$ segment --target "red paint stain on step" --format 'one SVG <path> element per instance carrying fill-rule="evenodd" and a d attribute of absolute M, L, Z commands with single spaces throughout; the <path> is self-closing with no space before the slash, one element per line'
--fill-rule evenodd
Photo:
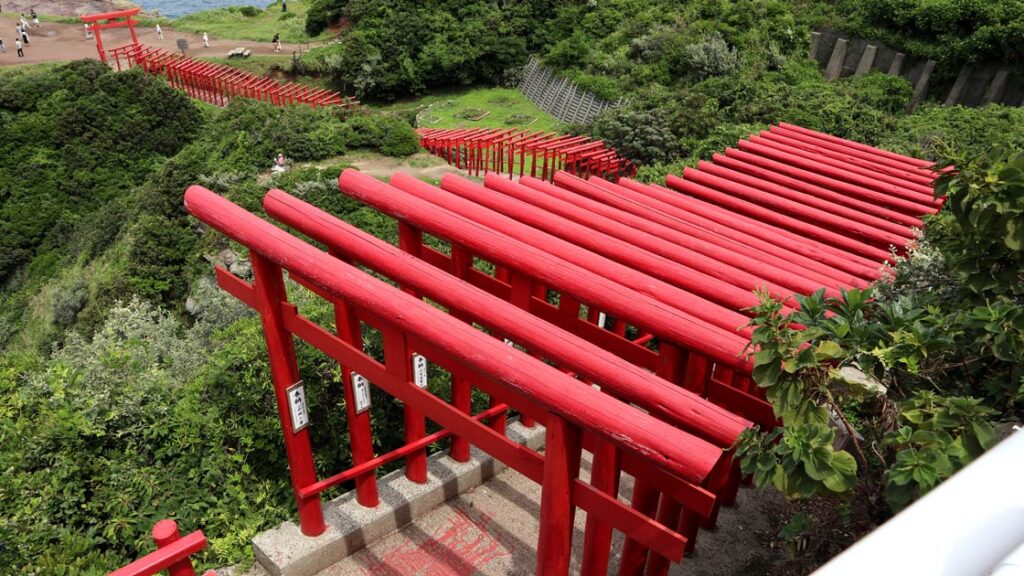
<path fill-rule="evenodd" d="M 491 533 L 488 528 L 492 521 L 492 517 L 479 511 L 474 512 L 475 518 L 456 506 L 447 526 L 422 543 L 410 540 L 390 551 L 381 558 L 373 560 L 373 564 L 364 571 L 369 576 L 393 576 L 397 575 L 426 576 L 461 576 L 473 573 L 504 557 L 512 555 L 513 550 L 499 536 Z"/>

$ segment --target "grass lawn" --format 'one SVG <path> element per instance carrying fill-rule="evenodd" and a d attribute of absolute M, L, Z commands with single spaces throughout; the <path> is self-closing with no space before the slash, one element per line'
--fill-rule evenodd
<path fill-rule="evenodd" d="M 243 15 L 239 7 L 222 8 L 194 13 L 173 21 L 172 26 L 178 30 L 200 34 L 207 31 L 211 38 L 270 42 L 275 33 L 279 33 L 283 43 L 300 43 L 320 40 L 330 37 L 330 31 L 312 38 L 307 35 L 304 30 L 307 13 L 314 0 L 288 0 L 288 12 L 282 14 L 279 0 L 273 3 L 253 17 Z"/>
<path fill-rule="evenodd" d="M 537 107 L 516 89 L 480 87 L 449 91 L 440 91 L 420 98 L 374 107 L 386 111 L 418 110 L 418 127 L 452 128 L 457 127 L 519 128 L 543 131 L 559 131 L 560 122 Z"/>

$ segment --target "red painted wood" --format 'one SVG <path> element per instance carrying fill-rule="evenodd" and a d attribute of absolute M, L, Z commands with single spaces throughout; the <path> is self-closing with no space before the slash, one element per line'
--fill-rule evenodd
<path fill-rule="evenodd" d="M 588 514 L 585 527 L 582 558 L 581 575 L 603 576 L 607 574 L 612 541 L 612 526 Z M 618 452 L 613 444 L 596 439 L 591 465 L 591 484 L 595 489 L 616 498 L 619 490 L 620 464 Z"/>
<path fill-rule="evenodd" d="M 878 156 L 915 166 L 928 167 L 932 162 L 901 155 L 845 139 L 840 138 L 821 132 L 808 129 L 792 124 L 781 122 L 778 127 L 785 129 L 808 135 L 821 140 L 868 153 L 874 156 Z"/>
<path fill-rule="evenodd" d="M 351 369 L 343 364 L 339 366 L 342 382 L 342 388 L 346 399 L 345 408 L 350 440 L 350 449 L 354 465 L 358 466 L 374 459 L 374 454 L 370 416 L 370 412 L 356 413 Z M 334 308 L 335 331 L 338 337 L 352 346 L 362 346 L 361 326 L 355 312 L 347 302 L 338 298 L 330 298 Z M 362 506 L 375 507 L 380 502 L 375 472 L 371 471 L 355 477 L 357 500 Z M 345 261 L 344 255 L 335 252 L 331 254 L 340 260 Z"/>
<path fill-rule="evenodd" d="M 774 286 L 775 292 L 787 296 L 795 292 L 808 295 L 821 288 L 823 284 L 801 276 L 798 270 L 785 270 L 734 250 L 727 249 L 696 237 L 666 231 L 667 237 L 654 235 L 645 231 L 646 226 L 642 220 L 636 226 L 624 225 L 628 222 L 580 209 L 532 186 L 526 186 L 492 178 L 489 188 L 586 227 L 692 269 L 707 273 L 727 284 L 752 291 L 762 286 Z M 718 288 L 718 283 L 708 283 L 708 293 L 714 294 Z M 532 178 L 530 183 L 547 184 Z M 558 222 L 552 222 L 552 228 L 558 228 Z M 549 183 L 546 188 L 557 188 Z M 839 292 L 833 288 L 834 296 Z"/>
<path fill-rule="evenodd" d="M 157 546 L 157 550 L 121 568 L 112 572 L 107 576 L 153 576 L 164 570 L 168 571 L 169 576 L 195 576 L 196 574 L 189 557 L 206 547 L 207 542 L 205 537 L 200 530 L 183 537 L 179 533 L 176 523 L 172 520 L 162 520 L 155 525 L 152 530 L 152 535 Z"/>
<path fill-rule="evenodd" d="M 908 228 L 902 228 L 902 233 L 898 234 L 882 229 L 883 223 L 873 221 L 869 223 L 854 221 L 842 214 L 842 207 L 816 207 L 802 201 L 792 200 L 780 195 L 776 189 L 763 190 L 771 184 L 764 184 L 758 187 L 751 186 L 742 175 L 721 174 L 721 170 L 714 169 L 708 170 L 708 163 L 698 163 L 698 169 L 683 172 L 686 179 L 711 189 L 726 193 L 735 198 L 740 198 L 777 213 L 791 217 L 828 230 L 852 240 L 887 251 L 889 246 L 902 247 L 913 235 Z"/>
<path fill-rule="evenodd" d="M 878 162 L 877 158 L 867 159 L 846 151 L 837 150 L 801 139 L 792 135 L 776 130 L 760 131 L 760 135 L 766 142 L 771 141 L 786 144 L 790 147 L 844 162 L 893 176 L 903 180 L 929 186 L 934 182 L 935 175 L 929 171 L 923 171 L 919 169 L 911 169 L 905 166 L 897 167 Z"/>
<path fill-rule="evenodd" d="M 257 302 L 257 309 L 260 313 L 267 347 L 277 404 L 293 486 L 298 490 L 316 481 L 316 476 L 309 436 L 306 429 L 294 433 L 291 419 L 287 389 L 299 380 L 293 339 L 283 325 L 281 305 L 286 300 L 281 267 L 257 252 L 251 256 Z M 308 536 L 317 536 L 326 530 L 319 497 L 297 498 L 301 531 Z"/>
<path fill-rule="evenodd" d="M 691 212 L 725 226 L 739 228 L 761 238 L 771 238 L 776 242 L 785 241 L 791 243 L 792 249 L 825 264 L 833 263 L 838 268 L 867 280 L 877 279 L 880 275 L 878 271 L 880 264 L 858 255 L 843 251 L 814 239 L 798 235 L 786 229 L 771 225 L 739 213 L 733 212 L 709 202 L 685 195 L 661 186 L 644 184 L 623 178 L 618 183 L 621 187 L 638 194 L 629 196 L 632 200 L 645 203 L 649 206 L 669 209 L 675 214 Z"/>
<path fill-rule="evenodd" d="M 447 129 L 422 128 L 417 131 L 421 139 L 421 146 L 474 175 L 493 172 L 506 173 L 511 177 L 517 172 L 520 176 L 524 174 L 527 157 L 531 160 L 530 174 L 536 176 L 539 169 L 543 178 L 548 178 L 559 169 L 570 169 L 577 173 L 588 175 L 592 173 L 608 177 L 615 176 L 624 171 L 632 174 L 635 170 L 631 164 L 600 141 L 594 141 L 584 136 L 560 135 L 549 133 L 521 131 L 514 129 L 467 129 L 463 128 Z"/>
<path fill-rule="evenodd" d="M 704 186 L 701 182 L 706 181 L 709 177 L 687 167 L 683 172 L 683 179 L 669 174 L 666 178 L 666 184 L 670 188 L 715 204 L 721 207 L 786 229 L 796 234 L 817 240 L 843 249 L 851 253 L 873 261 L 883 262 L 892 260 L 892 256 L 886 251 L 842 235 L 812 223 L 776 212 L 757 204 L 743 200 L 734 195 L 739 186 L 727 181 L 715 181 L 721 186 L 728 189 L 728 193 Z"/>
<path fill-rule="evenodd" d="M 744 173 L 759 180 L 772 182 L 791 190 L 837 205 L 846 206 L 859 214 L 875 216 L 905 227 L 921 227 L 923 223 L 920 218 L 892 209 L 868 199 L 833 190 L 801 178 L 789 176 L 785 172 L 795 172 L 787 166 L 767 159 L 751 155 L 747 158 L 754 158 L 753 162 L 741 159 L 744 153 L 740 152 L 734 157 L 716 153 L 712 157 L 714 165 Z"/>
<path fill-rule="evenodd" d="M 576 508 L 571 487 L 578 475 L 581 455 L 581 433 L 561 418 L 553 417 L 546 422 L 545 439 L 545 461 L 542 487 L 536 574 L 540 576 L 568 575 L 571 557 L 573 522 Z"/>
<path fill-rule="evenodd" d="M 819 286 L 836 286 L 847 285 L 845 278 L 838 278 L 833 269 L 818 266 L 808 267 L 792 259 L 766 251 L 701 226 L 667 216 L 656 211 L 640 207 L 641 210 L 648 210 L 654 217 L 642 217 L 613 205 L 593 200 L 586 195 L 574 192 L 579 188 L 591 188 L 596 196 L 607 193 L 596 185 L 564 172 L 555 175 L 555 185 L 528 178 L 521 179 L 520 184 L 543 192 L 549 197 L 559 199 L 578 210 L 584 210 L 621 222 L 624 226 L 645 232 L 673 244 L 691 245 L 707 254 L 717 254 L 723 252 L 734 253 L 744 258 L 754 259 L 777 268 L 782 268 L 801 278 L 818 282 Z M 505 184 L 499 180 L 489 178 L 484 180 L 488 188 L 499 190 Z M 670 222 L 675 226 L 668 226 L 663 222 Z"/>
<path fill-rule="evenodd" d="M 789 164 L 808 171 L 814 172 L 831 179 L 849 183 L 867 189 L 885 193 L 912 203 L 917 213 L 932 213 L 937 211 L 937 206 L 929 206 L 926 193 L 908 190 L 877 179 L 852 172 L 848 168 L 842 169 L 827 165 L 822 161 L 812 161 L 787 152 L 782 152 L 754 142 L 741 140 L 737 145 L 740 150 Z"/>
<path fill-rule="evenodd" d="M 488 225 L 484 226 L 440 208 L 401 190 L 376 181 L 355 171 L 346 171 L 341 178 L 343 192 L 366 202 L 391 215 L 396 215 L 432 234 L 452 240 L 493 261 L 512 266 L 547 285 L 598 305 L 635 325 L 650 328 L 689 347 L 696 347 L 723 363 L 740 367 L 750 364 L 738 356 L 744 345 L 742 338 L 715 329 L 662 303 L 558 257 L 562 254 L 571 255 L 575 261 L 584 262 L 606 274 L 615 275 L 621 270 L 637 280 L 636 285 L 669 302 L 701 301 L 684 292 L 555 238 L 543 234 L 496 214 L 492 216 L 481 209 L 474 209 L 488 217 Z M 425 196 L 461 200 L 432 186 L 396 175 L 392 181 Z M 747 321 L 743 316 L 718 308 L 710 317 L 731 326 L 732 331 Z M 547 252 L 499 232 L 492 224 L 501 226 L 502 230 L 517 230 L 520 236 L 547 247 Z"/>
<path fill-rule="evenodd" d="M 341 221 L 309 204 L 278 190 L 272 190 L 265 196 L 263 206 L 268 215 L 361 264 L 417 291 L 471 322 L 477 322 L 506 334 L 515 342 L 578 373 L 651 412 L 722 447 L 729 446 L 748 424 L 745 420 L 718 408 L 662 380 L 655 378 L 644 370 L 549 324 L 526 311 L 516 309 L 537 300 L 526 300 L 515 306 L 462 282 L 421 260 L 403 253 L 393 246 Z"/>
<path fill-rule="evenodd" d="M 885 155 L 863 150 L 849 145 L 854 143 L 850 141 L 843 143 L 834 142 L 808 134 L 792 128 L 788 128 L 784 125 L 771 126 L 770 131 L 798 141 L 809 143 L 819 147 L 862 159 L 876 165 L 891 167 L 923 174 L 933 180 L 938 176 L 937 172 L 933 171 L 931 162 L 898 155 L 894 158 Z"/>
<path fill-rule="evenodd" d="M 857 276 L 835 268 L 825 263 L 828 259 L 825 247 L 817 248 L 814 242 L 804 239 L 799 244 L 777 235 L 769 227 L 750 227 L 722 218 L 725 223 L 720 223 L 694 211 L 686 210 L 645 195 L 620 184 L 615 184 L 596 178 L 583 182 L 561 175 L 555 175 L 559 185 L 574 193 L 575 197 L 610 206 L 619 211 L 678 232 L 695 235 L 704 234 L 711 238 L 720 238 L 746 246 L 748 251 L 769 252 L 783 261 L 792 262 L 794 266 L 831 278 L 842 285 L 867 286 L 866 282 Z M 526 179 L 525 184 L 533 186 L 533 182 Z M 819 254 L 819 259 L 812 258 L 812 254 Z"/>
<path fill-rule="evenodd" d="M 515 443 L 487 428 L 473 433 L 475 422 L 425 391 L 407 385 L 387 372 L 386 368 L 368 357 L 360 350 L 334 336 L 298 314 L 294 306 L 288 305 L 284 310 L 285 325 L 294 334 L 343 364 L 350 364 L 374 383 L 404 402 L 413 403 L 419 400 L 427 416 L 457 433 L 474 437 L 474 443 L 533 480 L 541 482 L 543 474 L 542 461 L 537 453 Z M 645 545 L 670 558 L 679 559 L 686 544 L 686 539 L 644 517 L 577 480 L 572 492 L 581 507 L 624 532 L 632 535 Z M 242 301 L 252 305 L 257 301 L 252 289 L 244 282 L 225 272 L 219 271 L 218 278 L 230 278 L 223 286 Z M 445 352 L 424 341 L 414 340 L 412 346 L 424 350 L 433 358 L 444 358 Z M 528 412 L 535 412 L 529 398 L 508 389 L 516 396 L 516 405 Z M 455 375 L 464 375 L 466 369 L 460 364 L 450 364 L 446 367 Z M 626 456 L 650 466 L 644 458 L 632 452 L 623 452 L 624 464 Z M 385 326 L 383 320 L 368 313 L 369 320 L 380 326 Z M 302 284 L 313 286 L 308 279 L 303 279 Z"/>
<path fill-rule="evenodd" d="M 471 370 L 490 377 L 500 389 L 530 398 L 539 405 L 569 421 L 573 426 L 583 426 L 623 448 L 643 455 L 659 466 L 685 479 L 699 479 L 718 459 L 717 449 L 698 451 L 699 441 L 679 442 L 685 434 L 645 413 L 613 400 L 587 385 L 567 377 L 556 369 L 518 352 L 498 341 L 479 337 L 479 332 L 436 309 L 335 259 L 201 187 L 192 185 L 185 194 L 186 209 L 208 224 L 249 247 L 259 261 L 260 255 L 280 265 L 284 263 L 313 283 L 364 310 L 372 310 L 392 323 L 391 329 L 400 329 L 424 339 Z M 409 397 L 422 396 L 437 400 L 429 393 L 404 383 L 394 391 Z M 367 359 L 356 368 L 373 366 Z M 377 373 L 394 380 L 387 372 L 376 369 Z M 468 352 L 467 344 L 471 342 L 474 352 Z"/>

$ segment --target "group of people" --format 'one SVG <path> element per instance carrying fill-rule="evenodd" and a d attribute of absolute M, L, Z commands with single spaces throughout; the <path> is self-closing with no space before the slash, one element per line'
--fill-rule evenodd
<path fill-rule="evenodd" d="M 30 27 L 39 28 L 41 25 L 37 14 L 33 8 L 30 12 L 31 26 L 29 21 L 22 13 L 16 28 L 16 35 L 15 46 L 18 57 L 24 57 L 24 47 L 30 43 L 29 39 L 28 30 Z M 275 52 L 280 52 L 281 48 L 280 35 L 275 33 L 272 41 Z M 85 34 L 86 39 L 88 40 L 93 38 L 92 28 L 88 24 L 84 24 Z M 164 32 L 160 25 L 156 23 L 155 30 L 157 36 L 160 40 L 164 40 Z M 209 48 L 211 43 L 207 32 L 203 32 L 202 37 L 204 47 Z M 5 54 L 7 51 L 7 47 L 2 37 L 0 37 L 0 54 Z M 287 10 L 283 1 L 282 3 L 283 12 Z M 0 5 L 0 12 L 2 12 L 2 5 Z"/>
<path fill-rule="evenodd" d="M 16 26 L 16 35 L 15 46 L 18 57 L 21 58 L 25 56 L 24 51 L 24 47 L 29 44 L 29 36 L 27 31 L 30 25 L 24 14 L 21 14 L 18 24 Z M 41 25 L 37 14 L 34 9 L 30 11 L 31 27 L 40 27 Z M 2 37 L 0 37 L 0 54 L 6 53 L 7 49 Z M 1 11 L 3 6 L 0 6 Z"/>

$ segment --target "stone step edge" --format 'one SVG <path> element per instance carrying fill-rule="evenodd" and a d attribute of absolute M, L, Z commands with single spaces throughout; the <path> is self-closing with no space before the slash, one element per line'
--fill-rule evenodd
<path fill-rule="evenodd" d="M 289 521 L 255 536 L 252 541 L 256 560 L 271 576 L 312 576 L 407 525 L 440 505 L 485 482 L 508 466 L 473 446 L 470 461 L 463 463 L 451 459 L 444 450 L 428 457 L 428 481 L 422 485 L 406 480 L 404 467 L 394 471 L 377 480 L 381 504 L 374 508 L 366 508 L 357 503 L 354 490 L 322 505 L 328 528 L 322 535 L 315 537 L 304 536 L 296 523 Z M 529 429 L 510 419 L 506 434 L 511 440 L 539 451 L 544 445 L 544 427 L 538 424 Z"/>

